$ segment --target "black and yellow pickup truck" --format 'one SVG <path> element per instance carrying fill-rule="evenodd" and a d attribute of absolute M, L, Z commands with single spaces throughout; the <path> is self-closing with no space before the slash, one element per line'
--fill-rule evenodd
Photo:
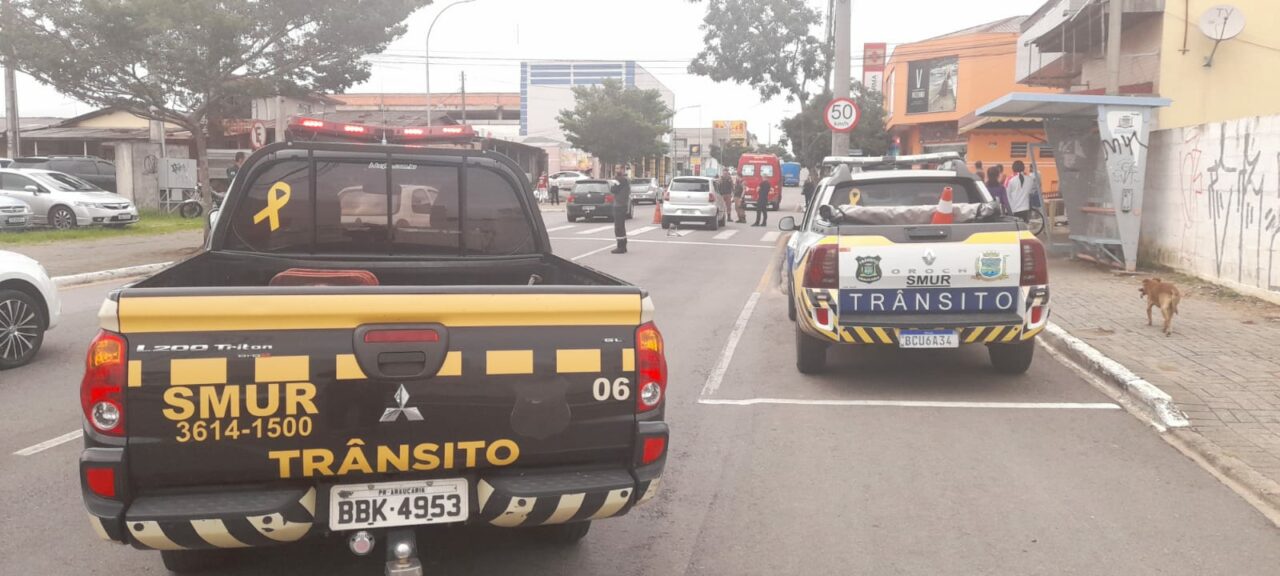
<path fill-rule="evenodd" d="M 285 544 L 311 537 L 342 538 L 357 555 L 383 548 L 389 574 L 419 574 L 417 528 L 431 523 L 536 528 L 565 543 L 584 537 L 591 521 L 625 514 L 654 495 L 665 463 L 669 428 L 663 419 L 667 374 L 662 337 L 653 322 L 653 306 L 643 289 L 555 256 L 521 168 L 503 156 L 473 151 L 334 143 L 280 143 L 251 155 L 231 187 L 204 252 L 111 294 L 100 310 L 101 330 L 90 346 L 81 391 L 85 445 L 79 468 L 84 500 L 93 529 L 106 540 L 160 552 L 168 569 L 193 572 L 225 559 L 227 549 Z"/>

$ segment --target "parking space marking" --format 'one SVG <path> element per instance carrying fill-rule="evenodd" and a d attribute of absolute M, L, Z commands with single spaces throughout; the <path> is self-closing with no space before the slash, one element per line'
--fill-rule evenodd
<path fill-rule="evenodd" d="M 711 405 L 743 406 L 766 405 L 844 406 L 861 407 L 951 408 L 984 409 L 1047 409 L 1070 410 L 1122 410 L 1119 405 L 1112 403 L 1029 402 L 980 402 L 958 401 L 918 401 L 896 400 L 829 400 L 807 399 L 765 398 L 735 399 L 717 399 L 704 397 L 699 399 L 697 403 Z"/>
<path fill-rule="evenodd" d="M 548 233 L 566 230 L 572 229 L 578 227 L 573 224 L 569 224 L 547 229 Z"/>
<path fill-rule="evenodd" d="M 773 242 L 777 240 L 781 233 L 780 231 L 769 231 L 762 236 L 760 240 L 762 242 Z"/>
<path fill-rule="evenodd" d="M 635 236 L 649 232 L 658 228 L 659 227 L 651 225 L 649 226 L 645 226 L 628 232 L 627 235 L 631 237 Z"/>
<path fill-rule="evenodd" d="M 24 456 L 30 456 L 65 443 L 81 438 L 83 434 L 83 430 L 76 430 L 14 452 L 13 455 Z"/>
<path fill-rule="evenodd" d="M 616 246 L 612 241 L 610 244 L 604 246 L 586 253 L 575 256 L 569 259 L 572 261 L 577 261 L 584 258 L 610 249 Z"/>
<path fill-rule="evenodd" d="M 727 229 L 712 237 L 717 240 L 727 240 L 731 238 L 740 231 L 736 229 Z"/>
<path fill-rule="evenodd" d="M 595 228 L 591 228 L 575 233 L 581 235 L 585 235 L 592 234 L 604 231 L 613 229 L 613 225 L 611 223 L 610 225 L 606 225 Z"/>

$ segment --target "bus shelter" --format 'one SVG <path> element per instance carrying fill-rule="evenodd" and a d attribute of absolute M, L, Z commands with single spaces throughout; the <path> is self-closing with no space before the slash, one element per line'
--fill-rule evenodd
<path fill-rule="evenodd" d="M 977 117 L 1042 118 L 1059 174 L 1061 195 L 1065 208 L 1069 230 L 1067 246 L 1050 246 L 1060 250 L 1065 248 L 1075 255 L 1132 271 L 1136 268 L 1149 137 L 1155 108 L 1168 106 L 1172 101 L 1161 97 L 1031 93 L 1010 93 L 978 109 Z M 1049 222 L 1051 233 L 1054 222 Z"/>

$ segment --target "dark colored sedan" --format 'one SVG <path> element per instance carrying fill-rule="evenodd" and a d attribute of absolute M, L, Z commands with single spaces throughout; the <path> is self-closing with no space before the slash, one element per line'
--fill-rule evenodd
<path fill-rule="evenodd" d="M 577 181 L 572 192 L 567 198 L 566 209 L 568 221 L 575 222 L 579 219 L 606 218 L 612 220 L 614 215 L 615 196 L 612 192 L 613 180 L 586 179 Z M 633 206 L 628 201 L 626 216 L 629 220 L 633 215 Z"/>
<path fill-rule="evenodd" d="M 20 169 L 36 169 L 47 170 L 69 174 L 87 181 L 106 191 L 117 192 L 116 168 L 113 163 L 93 156 L 37 156 L 16 158 L 10 167 Z"/>

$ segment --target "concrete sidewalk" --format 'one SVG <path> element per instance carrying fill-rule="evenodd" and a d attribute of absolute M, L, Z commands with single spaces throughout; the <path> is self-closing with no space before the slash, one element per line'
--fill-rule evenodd
<path fill-rule="evenodd" d="M 203 231 L 195 230 L 152 236 L 123 236 L 116 238 L 103 238 L 88 240 L 74 240 L 0 248 L 24 254 L 37 260 L 47 269 L 50 276 L 65 276 L 161 262 L 181 260 L 194 254 L 202 244 Z"/>
<path fill-rule="evenodd" d="M 1117 274 L 1088 263 L 1058 259 L 1051 263 L 1053 322 L 1171 395 L 1178 407 L 1188 416 L 1191 426 L 1176 432 L 1188 436 L 1192 445 L 1209 449 L 1204 456 L 1229 476 L 1248 485 L 1273 505 L 1280 506 L 1280 439 L 1280 308 L 1185 276 L 1163 273 L 1150 274 L 1177 283 L 1183 295 L 1171 337 L 1162 334 L 1160 312 L 1154 309 L 1155 326 L 1147 326 L 1145 299 L 1137 292 L 1143 276 Z"/>

